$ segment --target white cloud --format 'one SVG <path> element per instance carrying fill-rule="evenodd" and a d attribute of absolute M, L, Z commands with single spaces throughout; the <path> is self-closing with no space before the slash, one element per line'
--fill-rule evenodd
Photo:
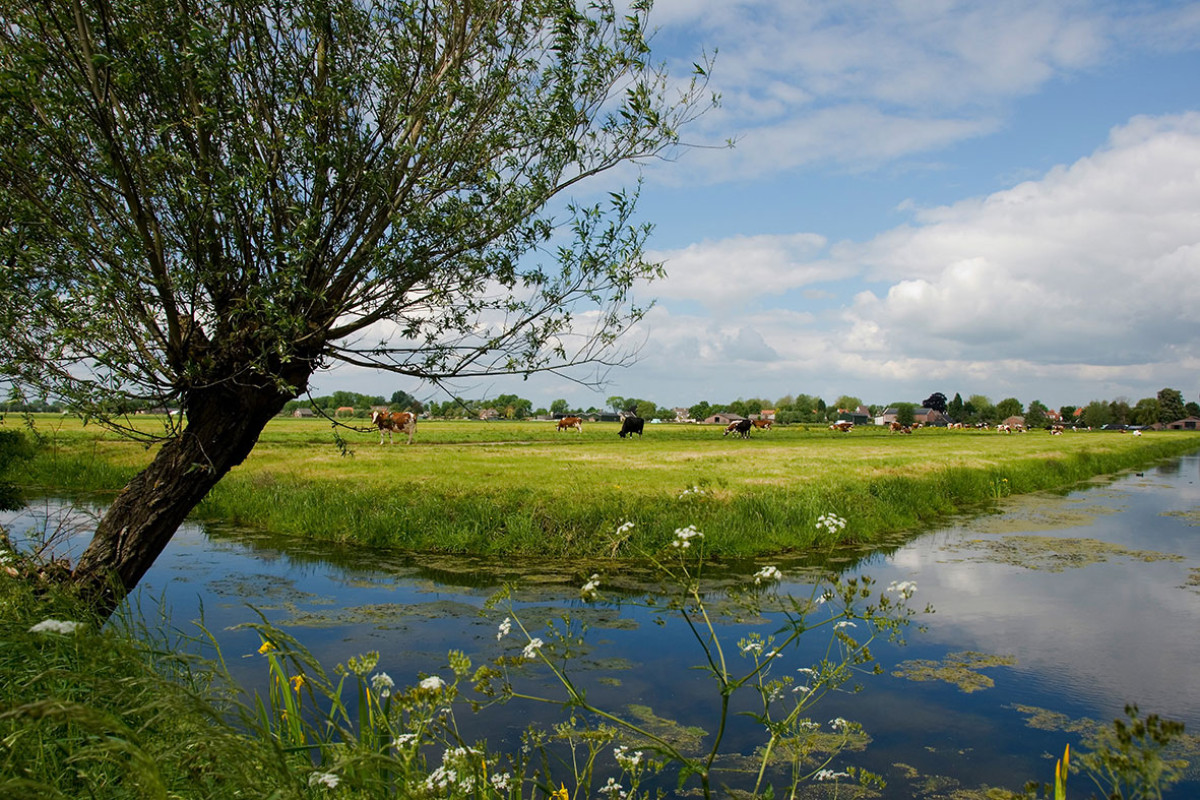
<path fill-rule="evenodd" d="M 717 241 L 703 241 L 678 250 L 651 252 L 650 259 L 665 262 L 669 278 L 654 283 L 651 291 L 659 298 L 696 300 L 716 312 L 739 307 L 751 299 L 765 295 L 778 295 L 792 289 L 835 277 L 835 267 L 813 260 L 826 244 L 825 238 L 814 234 L 800 233 L 782 236 L 739 236 Z"/>
<path fill-rule="evenodd" d="M 827 249 L 820 237 L 809 235 L 739 237 L 699 243 L 666 255 L 672 277 L 659 293 L 664 305 L 653 317 L 653 370 L 674 371 L 687 359 L 745 362 L 759 382 L 778 375 L 777 393 L 800 390 L 815 379 L 845 388 L 868 383 L 920 387 L 936 380 L 992 387 L 997 396 L 1042 397 L 1051 402 L 1086 401 L 1067 387 L 1091 385 L 1096 397 L 1149 396 L 1166 384 L 1190 386 L 1200 344 L 1200 113 L 1157 118 L 1137 118 L 1113 131 L 1108 143 L 1094 154 L 1003 192 L 915 212 L 914 221 L 862 243 L 844 242 Z M 838 310 L 799 312 L 792 305 L 811 308 L 810 293 L 828 294 L 849 273 L 871 282 Z M 722 323 L 671 314 L 677 299 L 697 300 L 724 311 Z M 749 330 L 768 348 L 748 347 L 743 354 L 734 343 Z"/>
<path fill-rule="evenodd" d="M 722 95 L 722 108 L 705 116 L 687 135 L 713 143 L 736 137 L 741 145 L 732 152 L 701 152 L 662 176 L 664 180 L 714 181 L 769 175 L 781 169 L 831 163 L 854 169 L 873 168 L 890 160 L 933 152 L 945 145 L 987 135 L 1001 127 L 1013 102 L 1036 93 L 1052 81 L 1067 79 L 1125 56 L 1131 50 L 1187 47 L 1200 39 L 1200 15 L 1190 8 L 1159 9 L 1088 2 L 1048 4 L 1039 0 L 917 2 L 868 0 L 658 0 L 653 19 L 660 27 L 664 50 L 677 57 L 680 74 L 689 70 L 700 45 L 718 51 L 711 85 Z"/>

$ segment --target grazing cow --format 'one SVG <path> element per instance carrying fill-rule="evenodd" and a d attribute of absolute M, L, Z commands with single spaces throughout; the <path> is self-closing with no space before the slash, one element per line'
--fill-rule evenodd
<path fill-rule="evenodd" d="M 385 433 L 390 443 L 394 444 L 393 434 L 394 430 L 408 435 L 408 444 L 412 445 L 416 424 L 416 415 L 409 412 L 393 412 L 374 410 L 371 416 L 372 423 L 376 425 L 380 433 L 380 445 L 384 443 Z"/>
<path fill-rule="evenodd" d="M 756 419 L 752 421 L 755 428 L 761 430 L 771 430 L 773 423 L 773 421 L 769 419 Z"/>
<path fill-rule="evenodd" d="M 750 432 L 754 426 L 753 421 L 748 419 L 742 419 L 730 423 L 725 430 L 723 437 L 731 433 L 737 433 L 741 438 L 748 439 L 750 436 Z"/>
<path fill-rule="evenodd" d="M 838 430 L 844 433 L 849 432 L 854 426 L 853 422 L 842 420 L 831 424 L 829 428 L 833 430 Z"/>
<path fill-rule="evenodd" d="M 580 417 L 573 416 L 569 417 L 564 417 L 558 421 L 557 430 L 561 432 L 561 431 L 572 428 L 576 429 L 580 434 L 582 430 L 582 420 Z"/>
<path fill-rule="evenodd" d="M 1005 424 L 998 424 L 996 427 L 996 432 L 1008 434 L 1011 433 L 1013 429 L 1011 425 Z"/>
<path fill-rule="evenodd" d="M 621 429 L 618 434 L 622 438 L 626 438 L 627 434 L 631 438 L 633 434 L 643 436 L 644 419 L 634 416 L 627 416 L 623 419 Z"/>
<path fill-rule="evenodd" d="M 1064 426 L 1060 425 L 1052 425 L 1050 428 L 1050 435 L 1062 435 L 1064 432 Z"/>
<path fill-rule="evenodd" d="M 355 408 L 347 406 L 345 407 L 338 407 L 335 411 L 335 417 L 341 417 L 345 413 L 346 415 L 353 416 Z"/>

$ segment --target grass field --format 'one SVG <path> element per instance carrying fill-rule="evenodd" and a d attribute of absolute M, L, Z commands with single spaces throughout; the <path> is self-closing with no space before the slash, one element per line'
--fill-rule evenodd
<path fill-rule="evenodd" d="M 1060 436 L 924 429 L 907 436 L 860 427 L 845 435 L 820 426 L 794 426 L 753 433 L 749 441 L 722 436 L 721 426 L 647 425 L 643 438 L 619 439 L 617 423 L 585 424 L 583 432 L 559 432 L 548 422 L 420 422 L 414 445 L 379 446 L 378 433 L 340 429 L 352 451 L 341 454 L 328 421 L 281 418 L 269 424 L 249 460 L 223 480 L 196 512 L 201 518 L 218 518 L 283 533 L 409 550 L 458 553 L 601 557 L 632 556 L 664 546 L 677 528 L 694 525 L 705 533 L 705 547 L 731 557 L 802 550 L 831 542 L 816 524 L 820 515 L 832 512 L 849 521 L 839 537 L 862 541 L 922 526 L 1005 495 L 1057 487 L 1200 448 L 1200 434 L 1167 431 L 1136 436 L 1111 432 L 1076 432 Z M 19 482 L 45 491 L 116 490 L 153 455 L 147 447 L 61 417 L 36 420 L 45 445 Z M 147 417 L 137 423 L 151 429 L 158 422 Z M 625 520 L 636 524 L 618 536 Z"/>

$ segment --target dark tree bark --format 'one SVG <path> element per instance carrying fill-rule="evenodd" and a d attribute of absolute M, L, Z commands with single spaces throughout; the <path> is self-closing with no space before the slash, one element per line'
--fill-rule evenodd
<path fill-rule="evenodd" d="M 231 469 L 245 461 L 264 428 L 290 398 L 269 383 L 257 386 L 235 386 L 198 393 L 188 401 L 188 423 L 181 435 L 166 442 L 148 467 L 129 482 L 116 497 L 96 529 L 93 540 L 74 569 L 72 580 L 81 594 L 101 617 L 109 617 L 157 559 L 188 514 Z"/>

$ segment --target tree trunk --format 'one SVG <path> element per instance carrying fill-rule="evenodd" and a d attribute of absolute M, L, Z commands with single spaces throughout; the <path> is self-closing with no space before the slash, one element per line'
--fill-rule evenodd
<path fill-rule="evenodd" d="M 267 423 L 290 398 L 271 386 L 239 386 L 190 395 L 186 409 L 187 423 L 180 436 L 167 442 L 146 469 L 133 478 L 113 501 L 97 527 L 93 539 L 72 573 L 72 580 L 88 603 L 103 617 L 109 617 L 155 561 L 189 513 L 220 479 L 247 457 Z"/>

